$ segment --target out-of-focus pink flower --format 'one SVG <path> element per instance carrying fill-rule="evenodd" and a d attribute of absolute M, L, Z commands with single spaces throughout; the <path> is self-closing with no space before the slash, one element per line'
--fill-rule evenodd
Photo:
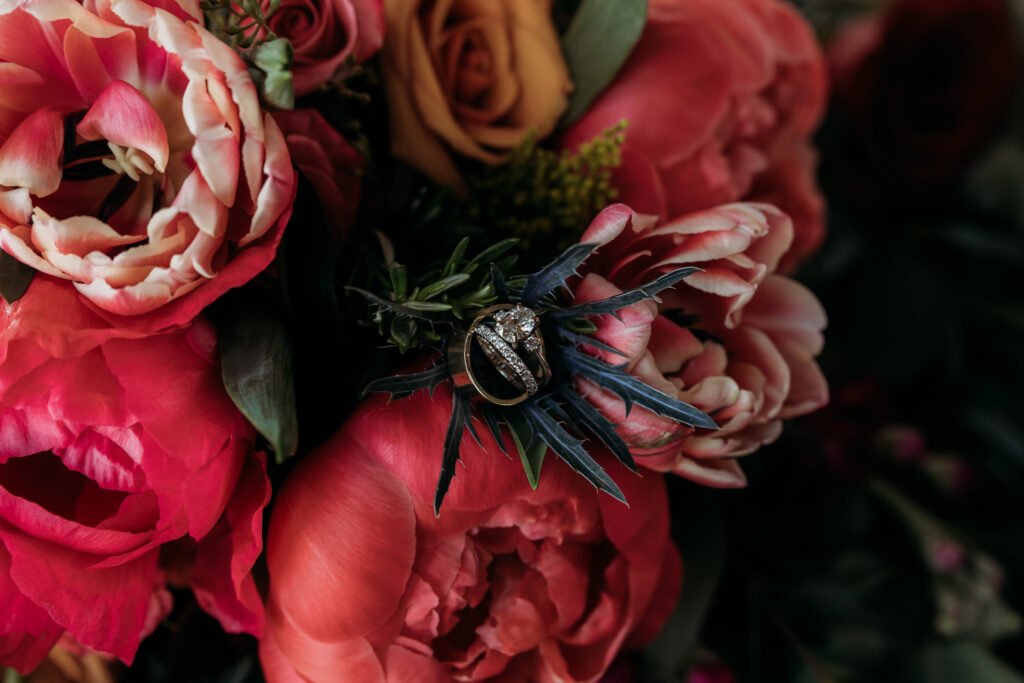
<path fill-rule="evenodd" d="M 741 200 L 768 201 L 789 214 L 795 221 L 795 239 L 781 261 L 781 271 L 788 271 L 817 248 L 823 237 L 823 203 L 814 178 L 816 159 L 809 140 L 824 111 L 826 99 L 826 66 L 811 28 L 789 4 L 780 0 L 686 0 L 651 0 L 644 33 L 625 66 L 588 112 L 568 130 L 563 143 L 574 147 L 623 120 L 628 121 L 622 164 L 613 178 L 621 200 L 641 213 L 656 215 L 663 220 Z"/>
<path fill-rule="evenodd" d="M 530 488 L 518 460 L 506 459 L 489 436 L 479 447 L 467 435 L 461 443 L 462 464 L 438 519 L 432 507 L 439 452 L 451 413 L 451 391 L 441 386 L 432 397 L 424 391 L 393 405 L 380 398 L 366 403 L 331 441 L 300 463 L 282 489 L 274 509 L 268 543 L 270 578 L 267 634 L 261 643 L 261 658 L 268 681 L 336 681 L 449 683 L 453 681 L 596 681 L 623 647 L 651 639 L 672 609 L 680 582 L 679 556 L 670 542 L 666 491 L 660 475 L 624 476 L 620 482 L 631 508 L 599 493 L 562 463 L 549 455 L 536 491 Z"/>
<path fill-rule="evenodd" d="M 329 224 L 332 237 L 340 244 L 346 239 L 358 209 L 362 183 L 360 178 L 367 162 L 362 154 L 345 140 L 323 117 L 316 109 L 297 109 L 289 111 L 275 112 L 274 117 L 282 130 L 293 162 L 298 170 L 311 184 L 322 209 L 324 218 Z"/>
<path fill-rule="evenodd" d="M 279 7 L 270 17 L 267 25 L 278 36 L 289 40 L 294 52 L 292 74 L 296 94 L 301 96 L 313 92 L 328 81 L 349 58 L 360 64 L 372 56 L 382 47 L 384 34 L 383 0 L 281 0 Z"/>
<path fill-rule="evenodd" d="M 601 245 L 585 265 L 585 277 L 575 290 L 576 302 L 594 301 L 645 284 L 665 272 L 690 265 L 703 269 L 661 296 L 660 306 L 648 301 L 621 312 L 619 316 L 598 316 L 596 338 L 622 352 L 625 357 L 594 349 L 611 364 L 626 362 L 628 370 L 655 388 L 704 410 L 717 421 L 720 431 L 691 430 L 637 406 L 628 415 L 620 398 L 588 382 L 580 385 L 585 395 L 615 423 L 640 464 L 719 487 L 743 486 L 745 479 L 735 457 L 753 452 L 781 435 L 782 420 L 811 412 L 827 403 L 828 387 L 815 359 L 823 347 L 824 311 L 810 290 L 775 271 L 792 240 L 792 225 L 787 216 L 771 205 L 733 204 L 659 224 L 655 218 L 640 216 L 624 205 L 614 205 L 601 213 L 580 240 Z"/>
<path fill-rule="evenodd" d="M 137 340 L 111 340 L 73 357 L 55 358 L 31 336 L 19 337 L 17 319 L 44 313 L 60 325 L 71 325 L 92 315 L 73 290 L 51 280 L 41 280 L 17 304 L 0 310 L 0 419 L 0 605 L 0 663 L 27 672 L 42 660 L 64 632 L 85 646 L 130 662 L 140 641 L 171 608 L 160 556 L 169 543 L 189 543 L 195 552 L 188 579 L 200 603 L 230 631 L 261 632 L 263 617 L 261 601 L 249 571 L 261 550 L 262 510 L 270 495 L 262 454 L 253 454 L 254 432 L 224 392 L 217 363 L 214 331 L 202 320 L 185 329 Z"/>
<path fill-rule="evenodd" d="M 291 210 L 296 181 L 282 134 L 270 115 L 261 110 L 254 85 L 240 56 L 203 29 L 194 1 L 93 0 L 84 6 L 72 0 L 13 0 L 0 6 L 0 87 L 7 95 L 0 99 L 0 247 L 24 263 L 75 288 L 110 325 L 139 333 L 157 333 L 185 324 L 227 290 L 247 282 L 271 262 Z"/>

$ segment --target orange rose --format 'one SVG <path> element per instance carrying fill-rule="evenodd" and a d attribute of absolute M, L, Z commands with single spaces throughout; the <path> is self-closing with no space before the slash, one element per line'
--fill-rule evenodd
<path fill-rule="evenodd" d="M 440 183 L 458 188 L 463 184 L 452 153 L 492 164 L 500 163 L 508 151 L 517 147 L 530 132 L 541 138 L 550 134 L 567 106 L 572 85 L 551 16 L 551 0 L 385 0 L 388 39 L 383 51 L 383 68 L 391 113 L 392 147 L 394 154 Z"/>

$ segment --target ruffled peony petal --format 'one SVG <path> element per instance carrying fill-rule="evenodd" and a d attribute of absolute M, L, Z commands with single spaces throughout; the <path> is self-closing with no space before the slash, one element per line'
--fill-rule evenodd
<path fill-rule="evenodd" d="M 244 632 L 259 636 L 264 632 L 263 604 L 251 573 L 252 568 L 262 550 L 263 510 L 269 501 L 271 492 L 270 483 L 265 473 L 265 456 L 259 455 L 248 460 L 222 518 L 214 529 L 198 543 L 192 582 L 192 586 L 200 605 L 219 620 L 222 626 L 229 632 Z"/>

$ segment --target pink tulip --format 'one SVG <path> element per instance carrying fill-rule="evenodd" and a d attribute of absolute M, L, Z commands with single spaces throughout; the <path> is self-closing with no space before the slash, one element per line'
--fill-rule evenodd
<path fill-rule="evenodd" d="M 0 86 L 6 94 L 0 101 L 0 248 L 47 276 L 74 288 L 110 326 L 136 333 L 162 332 L 188 323 L 198 312 L 229 289 L 247 282 L 271 262 L 291 210 L 295 178 L 283 136 L 271 116 L 261 110 L 255 87 L 241 58 L 203 28 L 196 4 L 184 1 L 94 0 L 83 5 L 72 0 L 12 0 L 0 8 Z"/>

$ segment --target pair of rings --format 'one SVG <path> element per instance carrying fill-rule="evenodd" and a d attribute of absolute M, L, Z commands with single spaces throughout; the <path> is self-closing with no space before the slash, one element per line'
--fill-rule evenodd
<path fill-rule="evenodd" d="M 544 353 L 544 345 L 539 328 L 539 319 L 532 310 L 519 304 L 500 304 L 481 311 L 464 334 L 452 341 L 449 347 L 449 360 L 456 386 L 464 387 L 471 386 L 479 396 L 492 403 L 504 406 L 516 405 L 526 400 L 550 379 L 550 369 Z"/>

